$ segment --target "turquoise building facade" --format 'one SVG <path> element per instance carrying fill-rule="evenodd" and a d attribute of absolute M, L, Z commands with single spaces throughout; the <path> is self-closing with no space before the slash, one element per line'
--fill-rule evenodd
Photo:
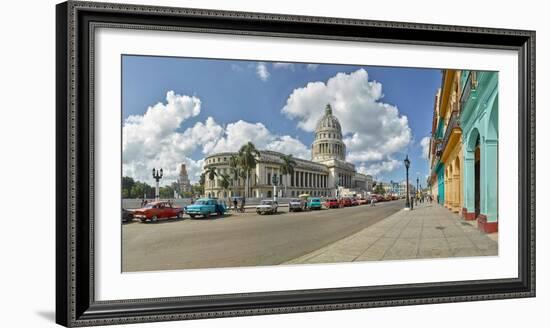
<path fill-rule="evenodd" d="M 460 100 L 461 104 L 460 125 L 462 129 L 463 137 L 464 170 L 463 175 L 463 197 L 464 203 L 461 215 L 467 220 L 477 220 L 479 229 L 488 233 L 498 231 L 498 101 L 498 72 L 461 71 L 461 82 L 462 92 Z"/>

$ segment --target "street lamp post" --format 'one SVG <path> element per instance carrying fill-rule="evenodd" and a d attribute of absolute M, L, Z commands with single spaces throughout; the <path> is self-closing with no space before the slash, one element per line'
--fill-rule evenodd
<path fill-rule="evenodd" d="M 155 195 L 155 201 L 158 201 L 160 197 L 159 192 L 160 194 L 159 186 L 159 182 L 161 178 L 162 180 L 163 174 L 163 169 L 157 170 L 154 167 L 152 170 L 153 179 L 154 178 L 156 182 Z"/>
<path fill-rule="evenodd" d="M 408 155 L 406 155 L 404 162 L 406 169 L 406 208 L 410 209 L 410 205 L 409 188 L 409 175 L 408 173 L 410 165 L 410 160 L 408 159 Z"/>
<path fill-rule="evenodd" d="M 418 199 L 419 194 L 420 196 L 419 183 L 419 179 L 417 176 L 416 183 L 417 181 L 416 188 L 416 193 L 415 198 Z"/>
<path fill-rule="evenodd" d="M 277 189 L 278 180 L 277 175 L 273 175 L 272 177 L 273 189 L 273 200 L 275 201 L 277 200 L 276 187 Z"/>

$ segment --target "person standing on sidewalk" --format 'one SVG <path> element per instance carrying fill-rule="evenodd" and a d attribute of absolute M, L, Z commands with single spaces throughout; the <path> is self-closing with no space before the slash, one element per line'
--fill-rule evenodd
<path fill-rule="evenodd" d="M 241 205 L 241 212 L 244 213 L 245 211 L 245 198 L 243 195 Z"/>

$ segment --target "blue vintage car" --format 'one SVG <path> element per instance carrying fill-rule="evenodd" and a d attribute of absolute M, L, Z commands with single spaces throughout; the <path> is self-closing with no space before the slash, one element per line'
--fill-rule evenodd
<path fill-rule="evenodd" d="M 198 216 L 202 216 L 208 218 L 213 214 L 222 215 L 226 212 L 227 208 L 224 202 L 214 198 L 202 198 L 197 200 L 196 200 L 194 204 L 186 206 L 184 209 L 186 214 L 188 214 L 192 219 Z"/>
<path fill-rule="evenodd" d="M 312 209 L 316 209 L 318 210 L 322 209 L 322 203 L 320 198 L 310 198 L 308 202 L 308 208 Z"/>

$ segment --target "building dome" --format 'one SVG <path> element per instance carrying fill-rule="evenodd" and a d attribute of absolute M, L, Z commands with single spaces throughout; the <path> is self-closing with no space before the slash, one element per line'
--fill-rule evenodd
<path fill-rule="evenodd" d="M 335 130 L 341 134 L 341 126 L 338 119 L 332 114 L 332 109 L 330 105 L 331 104 L 327 104 L 324 115 L 317 123 L 316 128 L 316 132 L 318 131 L 330 129 L 331 130 Z"/>
<path fill-rule="evenodd" d="M 345 160 L 346 147 L 342 140 L 342 132 L 339 120 L 333 115 L 331 106 L 328 103 L 325 109 L 325 113 L 317 123 L 315 131 L 315 140 L 312 146 L 312 159 L 315 161 L 321 161 L 333 159 Z"/>

